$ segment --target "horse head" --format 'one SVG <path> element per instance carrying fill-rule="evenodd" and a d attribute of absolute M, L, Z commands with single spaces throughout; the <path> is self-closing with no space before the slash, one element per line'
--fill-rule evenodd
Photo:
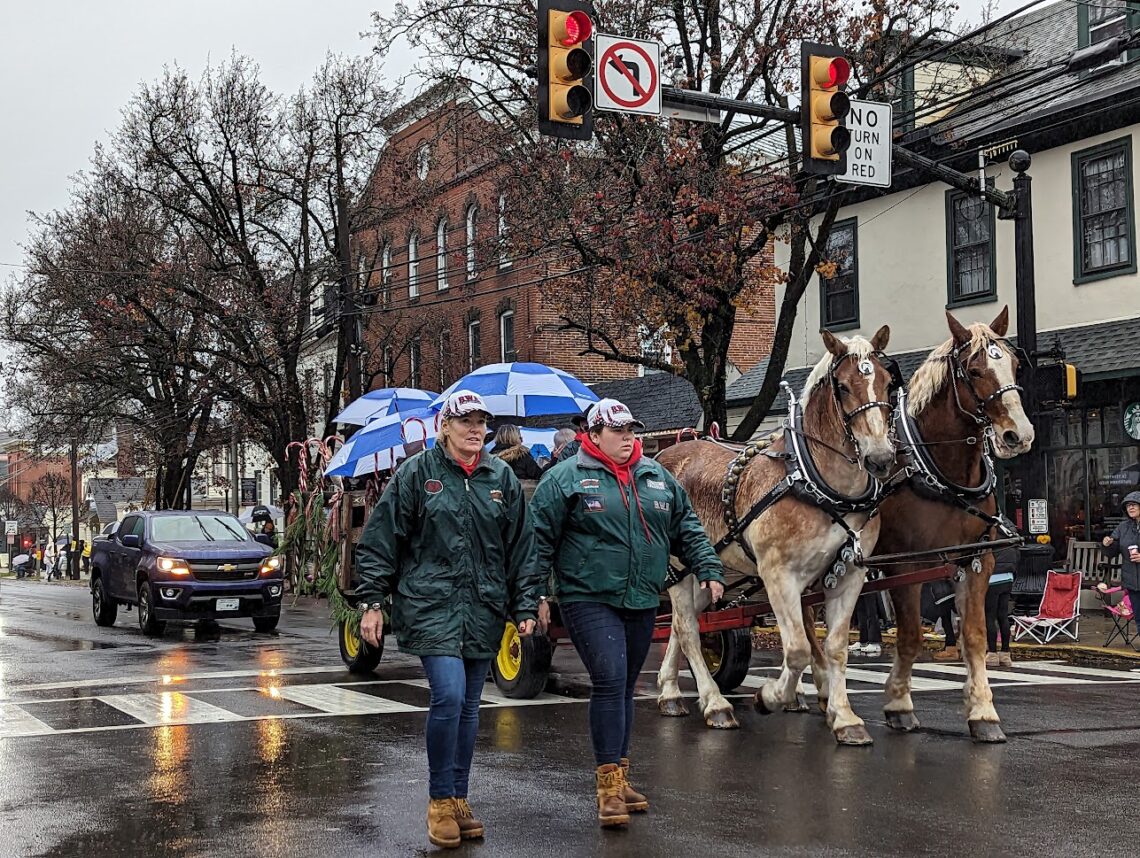
<path fill-rule="evenodd" d="M 1007 459 L 1028 451 L 1034 442 L 1035 430 L 1023 406 L 1020 395 L 1021 389 L 1016 382 L 1019 359 L 1005 337 L 1008 329 L 1008 307 L 1004 307 L 990 325 L 978 324 L 963 326 L 950 312 L 946 313 L 953 344 L 947 356 L 953 376 L 957 405 L 980 423 L 987 423 L 993 427 L 994 449 L 999 458 Z"/>
<path fill-rule="evenodd" d="M 896 449 L 891 427 L 891 408 L 890 399 L 893 377 L 882 355 L 889 341 L 890 329 L 884 324 L 869 341 L 857 335 L 845 341 L 825 329 L 820 333 L 829 354 L 811 376 L 804 397 L 825 377 L 829 380 L 833 402 L 848 442 L 854 446 L 859 464 L 875 477 L 882 479 L 889 475 L 895 463 Z"/>

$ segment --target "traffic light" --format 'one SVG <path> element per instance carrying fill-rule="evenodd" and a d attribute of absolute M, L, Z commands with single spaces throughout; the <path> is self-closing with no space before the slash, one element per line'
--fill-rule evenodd
<path fill-rule="evenodd" d="M 1077 398 L 1079 390 L 1080 372 L 1074 365 L 1066 363 L 1039 365 L 1036 369 L 1035 378 L 1039 400 L 1043 402 L 1058 402 L 1071 401 Z"/>
<path fill-rule="evenodd" d="M 538 125 L 540 133 L 567 139 L 588 140 L 592 137 L 593 24 L 594 12 L 591 4 L 577 0 L 538 0 Z"/>
<path fill-rule="evenodd" d="M 32 538 L 29 536 L 24 536 L 22 539 L 22 547 L 25 549 L 29 549 L 32 544 Z"/>
<path fill-rule="evenodd" d="M 845 124 L 845 119 L 850 109 L 850 101 L 845 91 L 850 75 L 850 64 L 839 48 L 805 42 L 801 46 L 801 142 L 803 171 L 814 174 L 834 175 L 846 172 L 846 153 L 851 141 L 850 133 Z"/>

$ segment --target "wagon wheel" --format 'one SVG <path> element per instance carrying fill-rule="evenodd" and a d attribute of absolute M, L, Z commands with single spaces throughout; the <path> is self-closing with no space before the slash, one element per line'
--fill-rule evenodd
<path fill-rule="evenodd" d="M 747 675 L 752 655 L 752 644 L 750 630 L 737 628 L 701 634 L 701 645 L 705 663 L 718 687 L 722 693 L 729 693 L 739 687 Z"/>
<path fill-rule="evenodd" d="M 380 662 L 383 652 L 383 637 L 378 648 L 373 647 L 360 638 L 358 628 L 355 624 L 342 620 L 339 625 L 339 641 L 340 653 L 342 660 L 351 672 L 357 674 L 368 674 L 373 672 Z"/>
<path fill-rule="evenodd" d="M 549 677 L 553 648 L 549 638 L 535 633 L 526 637 L 520 636 L 516 624 L 508 622 L 504 631 L 499 650 L 491 665 L 495 684 L 506 697 L 518 699 L 532 699 L 543 691 Z"/>

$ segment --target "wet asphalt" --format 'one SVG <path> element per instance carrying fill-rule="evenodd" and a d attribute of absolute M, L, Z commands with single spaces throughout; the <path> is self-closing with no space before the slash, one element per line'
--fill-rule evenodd
<path fill-rule="evenodd" d="M 4 580 L 0 590 L 0 856 L 394 856 L 436 854 L 425 838 L 426 766 L 422 745 L 426 693 L 415 661 L 391 652 L 368 683 L 343 671 L 323 606 L 315 602 L 288 610 L 277 635 L 258 635 L 239 621 L 208 630 L 174 627 L 157 642 L 142 637 L 130 612 L 108 631 L 93 625 L 84 589 Z M 958 691 L 935 689 L 914 694 L 922 729 L 910 735 L 893 734 L 882 723 L 875 683 L 853 683 L 853 703 L 876 741 L 870 748 L 837 748 L 820 713 L 759 716 L 739 697 L 740 731 L 712 732 L 697 718 L 663 719 L 650 699 L 636 704 L 634 783 L 651 797 L 652 809 L 620 833 L 597 830 L 592 799 L 592 769 L 578 664 L 570 651 L 557 653 L 563 691 L 534 706 L 498 700 L 491 685 L 482 715 L 470 801 L 487 828 L 487 839 L 452 852 L 460 856 L 886 855 L 1089 856 L 1134 854 L 1140 735 L 1140 672 L 1076 671 L 1065 665 L 1018 666 L 994 694 L 1010 741 L 998 746 L 974 746 L 967 736 Z M 146 712 L 124 713 L 149 701 L 202 723 L 148 725 Z M 320 710 L 328 699 L 341 706 L 375 703 L 386 711 L 355 716 Z M 762 674 L 774 655 L 756 652 L 753 671 Z M 878 672 L 885 659 L 859 665 Z"/>

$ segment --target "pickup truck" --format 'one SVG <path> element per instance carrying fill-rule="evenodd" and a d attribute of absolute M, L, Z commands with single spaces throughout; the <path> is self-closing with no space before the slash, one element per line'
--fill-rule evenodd
<path fill-rule="evenodd" d="M 270 632 L 278 625 L 284 588 L 283 571 L 271 548 L 256 541 L 235 516 L 225 512 L 202 510 L 137 512 L 127 515 L 113 535 L 92 542 L 91 588 L 93 616 L 98 626 L 113 626 L 119 605 L 137 606 L 140 629 L 149 636 L 162 635 L 169 620 L 205 620 L 250 617 L 258 632 Z"/>

